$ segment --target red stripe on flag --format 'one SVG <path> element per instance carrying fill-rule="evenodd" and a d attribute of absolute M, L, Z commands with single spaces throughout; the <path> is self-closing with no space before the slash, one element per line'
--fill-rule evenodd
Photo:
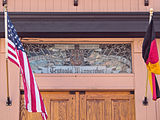
<path fill-rule="evenodd" d="M 13 53 L 11 52 L 13 51 L 8 50 L 8 54 L 9 54 L 15 58 L 16 60 L 17 58 L 17 56 Z"/>
<path fill-rule="evenodd" d="M 16 61 L 9 57 L 8 58 L 8 59 L 19 67 L 19 65 Z"/>
<path fill-rule="evenodd" d="M 30 77 L 30 81 L 31 95 L 31 101 L 32 105 L 31 103 L 32 107 L 32 111 L 34 112 L 37 112 L 36 105 L 36 101 L 35 88 L 33 75 L 29 62 L 27 57 L 27 62 L 29 70 Z M 25 53 L 25 55 L 26 55 L 26 54 Z"/>
<path fill-rule="evenodd" d="M 24 66 L 24 62 L 23 55 L 22 51 L 18 51 L 19 53 L 19 59 L 21 67 L 21 73 L 23 78 L 24 88 L 24 94 L 25 92 L 24 96 L 25 95 L 26 109 L 28 110 L 28 106 L 27 106 L 29 102 L 28 94 L 27 87 L 26 79 L 25 75 Z"/>
<path fill-rule="evenodd" d="M 44 106 L 43 100 L 42 100 L 42 97 L 39 91 L 40 101 L 41 102 L 41 108 L 43 113 L 42 114 L 45 114 L 45 119 L 47 119 L 47 114 L 46 114 L 46 111 Z M 41 116 L 44 117 L 43 115 Z M 38 89 L 39 90 L 39 89 Z M 44 119 L 44 118 L 43 119 Z"/>
<path fill-rule="evenodd" d="M 13 46 L 9 43 L 8 42 L 8 47 L 9 47 L 14 50 L 15 50 L 15 47 Z"/>
<path fill-rule="evenodd" d="M 152 81 L 153 93 L 153 100 L 156 100 L 157 99 L 156 90 L 155 75 L 156 74 L 152 73 Z"/>
<path fill-rule="evenodd" d="M 153 64 L 157 63 L 159 61 L 158 52 L 156 41 L 157 40 L 153 40 L 150 47 L 150 50 L 148 58 L 146 62 L 147 65 L 149 62 Z"/>

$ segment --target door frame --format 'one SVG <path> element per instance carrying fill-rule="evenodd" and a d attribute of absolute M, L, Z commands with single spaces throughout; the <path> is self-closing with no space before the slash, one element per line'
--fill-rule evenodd
<path fill-rule="evenodd" d="M 130 74 L 83 74 L 35 74 L 36 79 L 41 90 L 59 91 L 68 90 L 66 91 L 73 90 L 134 90 L 134 62 L 132 59 L 132 73 Z M 53 43 L 63 44 L 66 43 L 75 44 L 75 42 L 80 44 L 95 43 L 93 44 L 106 43 L 131 43 L 131 46 L 132 58 L 134 58 L 134 53 L 133 44 L 135 39 L 133 38 L 22 38 L 22 42 L 27 43 L 48 43 L 46 44 Z M 21 81 L 20 88 L 22 90 L 23 90 L 23 86 Z"/>

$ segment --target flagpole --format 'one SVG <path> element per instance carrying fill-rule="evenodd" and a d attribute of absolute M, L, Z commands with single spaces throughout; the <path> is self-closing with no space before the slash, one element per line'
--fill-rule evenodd
<path fill-rule="evenodd" d="M 5 46 L 6 52 L 5 50 L 6 54 L 6 57 L 5 55 L 6 59 L 6 71 L 7 85 L 7 99 L 6 104 L 7 106 L 11 106 L 12 104 L 12 102 L 10 98 L 9 91 L 9 85 L 8 72 L 8 39 L 7 41 L 8 35 L 8 31 L 7 27 L 8 29 L 7 22 L 7 0 L 3 0 L 4 11 L 4 15 L 5 27 Z"/>
<path fill-rule="evenodd" d="M 145 96 L 143 102 L 144 105 L 148 105 L 147 95 L 148 87 L 148 70 L 147 68 L 147 73 L 146 86 Z M 152 19 L 153 13 L 153 8 L 150 8 L 150 12 L 149 23 L 149 25 Z"/>
<path fill-rule="evenodd" d="M 150 15 L 149 22 L 150 24 L 153 14 L 153 8 L 150 8 Z"/>

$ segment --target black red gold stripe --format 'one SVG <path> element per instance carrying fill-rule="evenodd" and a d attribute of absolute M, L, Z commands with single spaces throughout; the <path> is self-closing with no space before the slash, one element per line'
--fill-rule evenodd
<path fill-rule="evenodd" d="M 151 89 L 153 97 L 153 100 L 155 100 L 159 98 L 160 98 L 160 94 L 159 87 L 155 74 L 160 74 L 160 68 L 158 52 L 155 34 L 154 30 L 153 19 L 151 19 L 151 22 L 150 22 L 146 33 L 145 36 L 143 43 L 142 50 L 142 55 L 147 67 L 148 71 L 148 76 Z"/>

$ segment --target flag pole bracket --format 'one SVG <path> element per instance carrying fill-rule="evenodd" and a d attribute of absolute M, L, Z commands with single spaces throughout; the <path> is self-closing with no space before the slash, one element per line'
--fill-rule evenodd
<path fill-rule="evenodd" d="M 144 97 L 143 104 L 145 106 L 149 105 L 148 104 L 148 100 L 147 97 Z"/>
<path fill-rule="evenodd" d="M 12 101 L 11 101 L 10 97 L 7 97 L 6 106 L 11 106 L 12 105 Z"/>
<path fill-rule="evenodd" d="M 3 0 L 2 6 L 3 4 L 3 6 L 7 5 L 7 0 Z"/>
<path fill-rule="evenodd" d="M 78 6 L 78 0 L 74 0 L 74 6 Z"/>
<path fill-rule="evenodd" d="M 144 0 L 144 6 L 149 6 L 149 0 Z"/>

